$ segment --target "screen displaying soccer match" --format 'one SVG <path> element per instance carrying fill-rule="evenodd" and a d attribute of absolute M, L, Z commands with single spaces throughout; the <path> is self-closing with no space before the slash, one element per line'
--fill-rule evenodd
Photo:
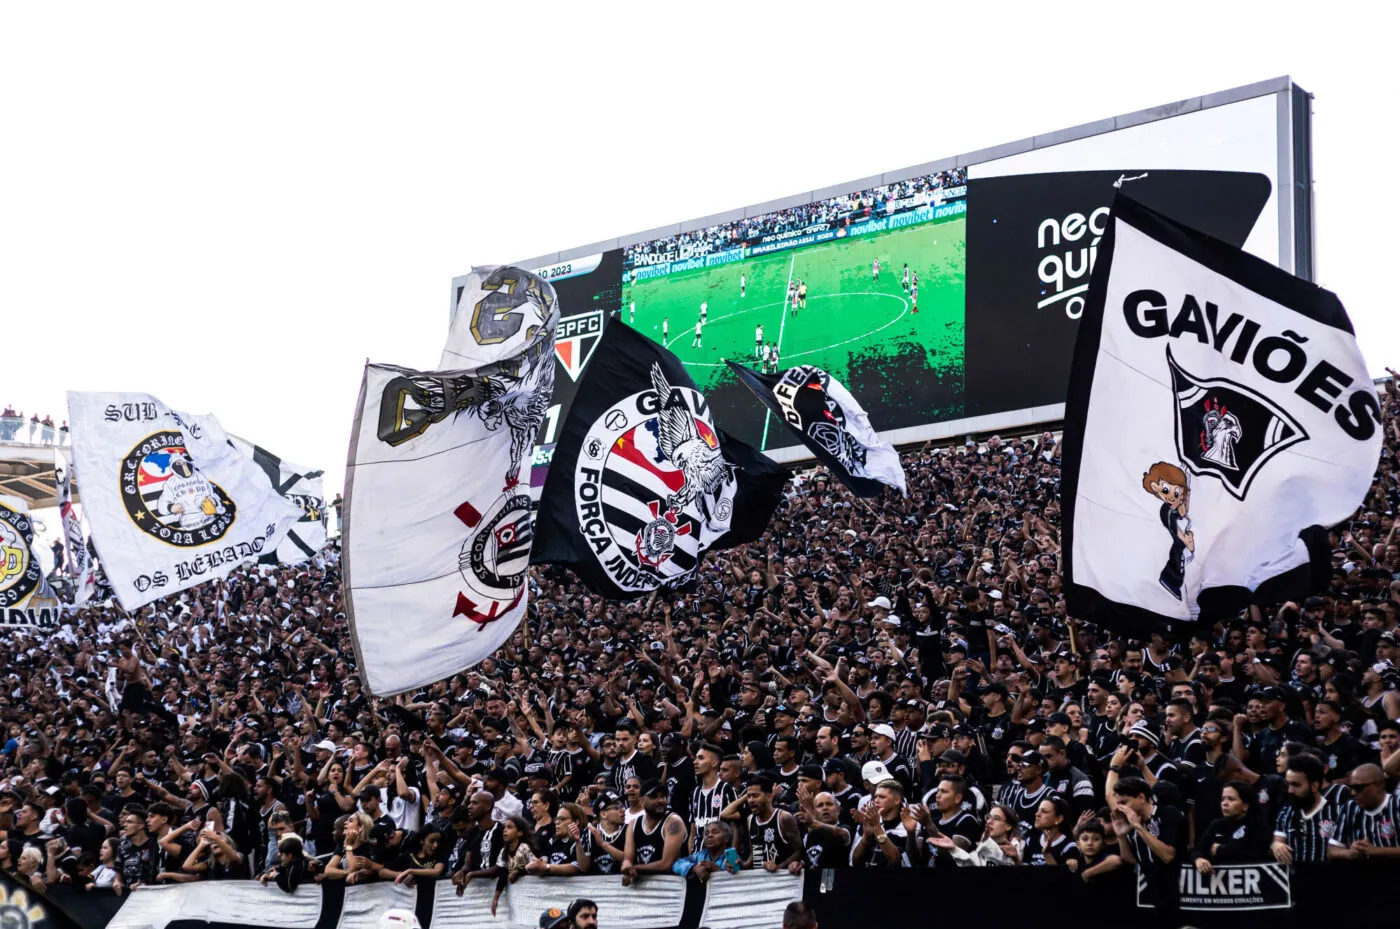
<path fill-rule="evenodd" d="M 886 429 L 962 415 L 965 341 L 966 185 L 963 171 L 953 171 L 909 180 L 625 248 L 621 319 L 675 352 L 708 398 L 722 427 L 759 448 L 791 444 L 725 365 L 728 359 L 768 373 L 803 363 L 821 367 L 846 385 L 870 411 L 880 410 Z"/>
<path fill-rule="evenodd" d="M 766 373 L 812 364 L 844 384 L 866 410 L 873 426 L 897 443 L 1053 420 L 1066 395 L 1069 365 L 1098 242 L 1115 196 L 1124 194 L 1189 226 L 1305 275 L 1312 236 L 1306 198 L 1293 195 L 1290 170 L 1310 181 L 1306 130 L 1289 124 L 1277 93 L 1270 92 L 1209 106 L 1184 104 L 1173 116 L 1140 113 L 1112 120 L 1114 129 L 1073 130 L 1002 147 L 989 159 L 957 158 L 965 167 L 885 174 L 884 183 L 771 209 L 747 207 L 739 220 L 684 223 L 676 235 L 655 239 L 623 238 L 590 254 L 566 253 L 525 265 L 554 283 L 560 299 L 555 396 L 538 438 L 537 480 L 542 480 L 550 447 L 606 325 L 627 324 L 675 353 L 708 399 L 720 428 L 764 450 L 789 449 L 795 443 L 726 365 L 732 361 Z M 1279 160 L 1286 143 L 1293 145 L 1293 161 Z"/>

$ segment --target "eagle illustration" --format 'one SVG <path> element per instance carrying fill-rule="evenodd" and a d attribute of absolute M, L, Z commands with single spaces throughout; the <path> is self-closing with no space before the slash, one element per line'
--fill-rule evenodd
<path fill-rule="evenodd" d="M 666 400 L 673 391 L 657 363 L 652 363 L 651 380 L 660 400 L 657 436 L 658 450 L 684 475 L 684 483 L 680 489 L 666 497 L 663 508 L 668 511 L 679 511 L 698 497 L 706 522 L 710 522 L 708 499 L 721 490 L 738 469 L 724 460 L 718 444 L 713 445 L 699 434 L 694 417 L 685 406 L 666 406 Z"/>
<path fill-rule="evenodd" d="M 503 424 L 511 431 L 510 463 L 506 473 L 504 490 L 508 491 L 518 486 L 521 460 L 528 444 L 533 442 L 550 402 L 553 385 L 553 371 L 550 365 L 534 365 L 535 378 L 509 378 L 497 375 L 480 378 L 479 402 L 474 409 L 488 430 L 494 431 Z"/>

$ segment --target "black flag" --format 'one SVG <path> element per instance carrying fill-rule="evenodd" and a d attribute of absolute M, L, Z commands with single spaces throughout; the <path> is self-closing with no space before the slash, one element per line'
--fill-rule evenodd
<path fill-rule="evenodd" d="M 673 353 L 616 320 L 606 327 L 593 359 L 581 379 L 570 411 L 562 426 L 540 502 L 532 562 L 567 564 L 592 591 L 612 599 L 634 599 L 662 586 L 684 583 L 707 551 L 732 547 L 760 537 L 780 500 L 790 472 L 756 450 L 716 429 L 707 401 Z"/>
<path fill-rule="evenodd" d="M 879 496 L 886 484 L 905 493 L 906 478 L 896 450 L 876 434 L 863 408 L 842 384 L 822 369 L 806 364 L 772 374 L 763 374 L 729 360 L 728 364 L 738 377 L 822 462 L 831 472 L 859 497 Z"/>

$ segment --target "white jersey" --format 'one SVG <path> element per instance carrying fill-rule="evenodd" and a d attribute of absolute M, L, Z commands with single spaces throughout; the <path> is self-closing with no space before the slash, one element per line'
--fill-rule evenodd
<path fill-rule="evenodd" d="M 755 336 L 756 343 L 762 342 L 763 338 L 763 329 L 761 325 L 756 327 L 756 331 Z"/>
<path fill-rule="evenodd" d="M 702 333 L 702 322 L 697 322 L 695 329 L 695 334 L 698 338 Z"/>

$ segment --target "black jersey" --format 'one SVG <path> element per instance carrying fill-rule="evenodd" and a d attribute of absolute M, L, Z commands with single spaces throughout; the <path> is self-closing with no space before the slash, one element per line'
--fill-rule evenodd
<path fill-rule="evenodd" d="M 1028 829 L 1033 827 L 1035 815 L 1042 801 L 1056 795 L 1048 780 L 1043 782 L 1038 789 L 1031 791 L 1019 782 L 1011 782 L 1003 786 L 998 799 L 1015 811 L 1020 822 Z"/>
<path fill-rule="evenodd" d="M 1046 858 L 1047 851 L 1053 856 L 1054 862 L 1063 865 L 1070 861 L 1082 862 L 1082 856 L 1074 842 L 1065 834 L 1059 834 L 1054 841 L 1047 844 L 1044 833 L 1040 830 L 1032 830 L 1025 847 L 1023 858 L 1024 864 L 1035 865 L 1045 865 L 1053 863 Z"/>
<path fill-rule="evenodd" d="M 848 866 L 850 854 L 850 832 L 838 826 L 807 830 L 804 836 L 804 866 L 809 869 L 843 868 Z"/>
<path fill-rule="evenodd" d="M 688 821 L 694 825 L 697 837 L 701 836 L 706 826 L 711 822 L 718 821 L 724 808 L 737 799 L 738 795 L 737 790 L 730 784 L 722 780 L 717 780 L 715 786 L 707 790 L 701 785 L 697 784 L 691 792 Z"/>
<path fill-rule="evenodd" d="M 593 839 L 590 831 L 585 837 L 591 860 L 590 874 L 611 874 L 620 873 L 621 861 L 606 851 Z M 600 828 L 600 832 L 607 843 L 620 851 L 624 849 L 626 825 L 618 828 L 615 833 L 610 833 L 605 829 Z"/>
<path fill-rule="evenodd" d="M 790 857 L 795 849 L 793 845 L 780 829 L 780 819 L 785 813 L 775 808 L 766 820 L 759 820 L 756 815 L 750 813 L 747 822 L 752 854 L 752 868 L 761 869 L 767 861 L 779 863 Z"/>
<path fill-rule="evenodd" d="M 1366 811 L 1353 799 L 1343 806 L 1343 812 L 1340 844 L 1348 845 L 1363 839 L 1378 848 L 1392 848 L 1400 846 L 1400 797 L 1393 793 L 1386 796 L 1385 800 L 1376 810 Z"/>
<path fill-rule="evenodd" d="M 627 759 L 619 759 L 612 770 L 613 784 L 615 790 L 621 795 L 624 791 L 626 780 L 631 777 L 636 777 L 643 782 L 657 777 L 658 771 L 655 761 L 639 751 L 634 751 L 631 757 Z"/>
<path fill-rule="evenodd" d="M 1329 843 L 1336 842 L 1340 843 L 1342 839 L 1343 811 L 1332 801 L 1323 796 L 1316 808 L 1306 812 L 1293 803 L 1291 797 L 1280 810 L 1275 826 L 1274 835 L 1286 841 L 1295 863 L 1309 863 L 1325 861 Z"/>
<path fill-rule="evenodd" d="M 669 814 L 661 819 L 652 830 L 647 828 L 647 818 L 645 814 L 634 820 L 631 826 L 636 864 L 647 864 L 662 860 L 664 853 L 664 843 L 663 829 Z"/>

